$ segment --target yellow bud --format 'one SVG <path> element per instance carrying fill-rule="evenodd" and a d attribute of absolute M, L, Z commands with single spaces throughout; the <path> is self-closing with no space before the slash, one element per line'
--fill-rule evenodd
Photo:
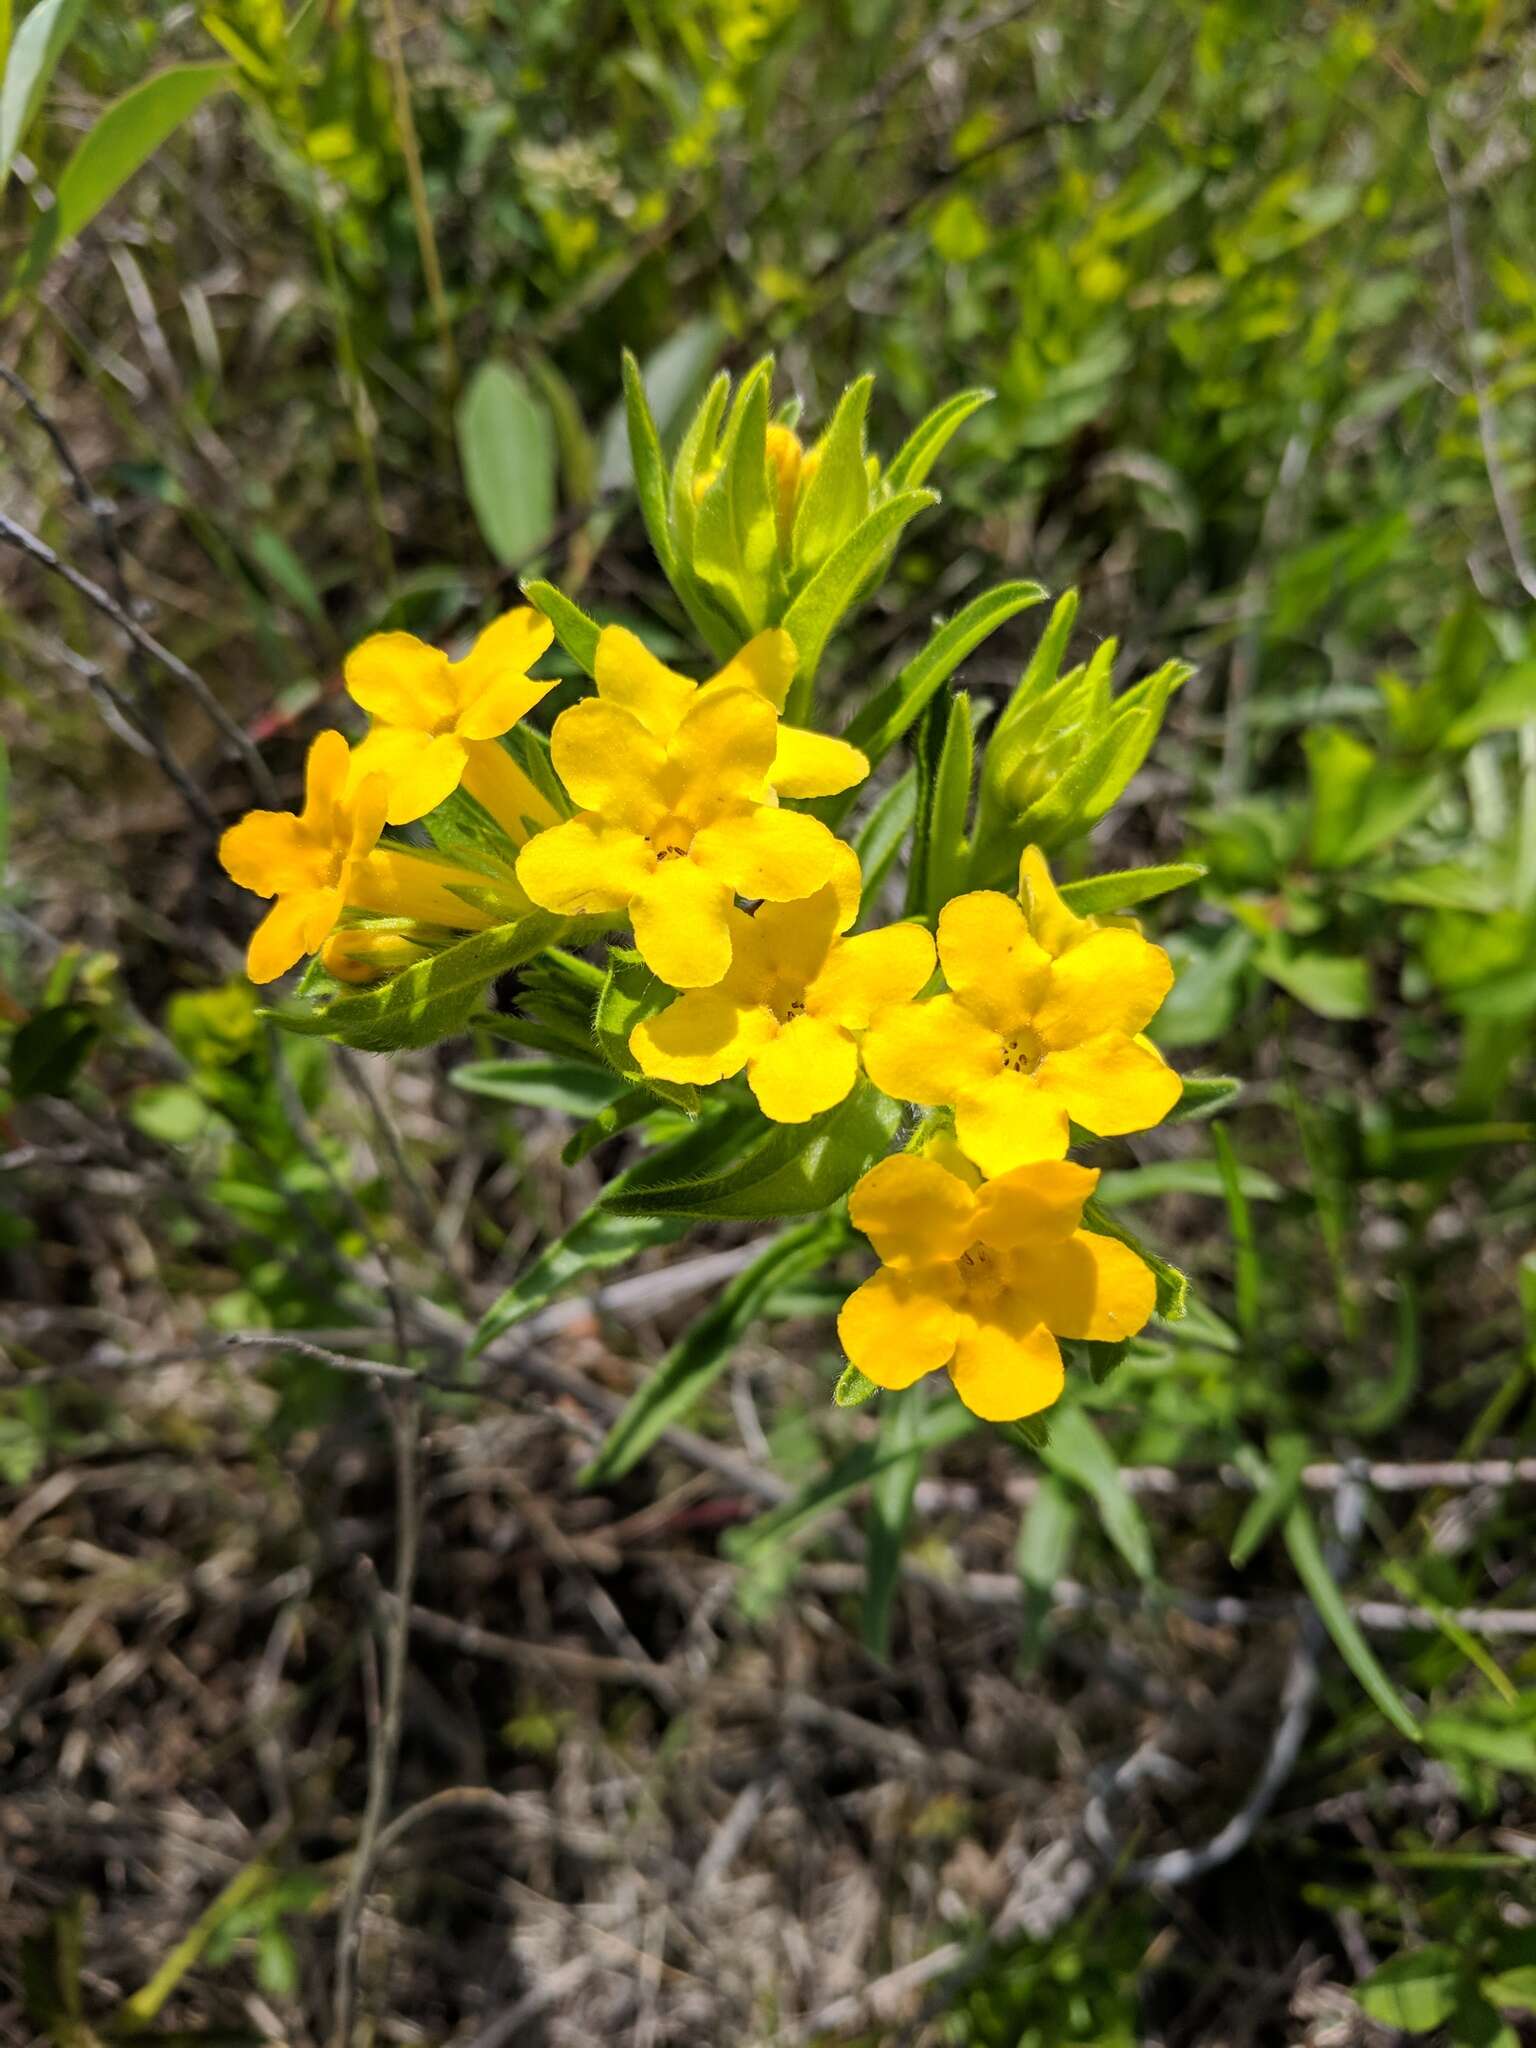
<path fill-rule="evenodd" d="M 696 474 L 692 487 L 692 493 L 695 505 L 700 504 L 719 472 L 719 466 L 715 465 Z"/>
<path fill-rule="evenodd" d="M 777 523 L 781 551 L 788 552 L 805 460 L 802 443 L 793 428 L 775 423 L 768 426 L 766 436 L 766 450 L 770 479 L 776 486 L 777 499 L 776 503 Z"/>
<path fill-rule="evenodd" d="M 336 980 L 353 983 L 371 982 L 428 957 L 430 951 L 401 932 L 361 927 L 334 930 L 321 950 L 322 965 Z"/>

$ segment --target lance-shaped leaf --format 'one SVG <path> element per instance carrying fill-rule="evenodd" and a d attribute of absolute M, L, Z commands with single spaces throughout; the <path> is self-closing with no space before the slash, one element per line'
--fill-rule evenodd
<path fill-rule="evenodd" d="M 1062 885 L 1059 892 L 1069 908 L 1080 916 L 1112 914 L 1124 911 L 1203 878 L 1208 871 L 1203 865 L 1191 861 L 1105 873 Z"/>
<path fill-rule="evenodd" d="M 876 508 L 822 566 L 791 603 L 781 622 L 799 650 L 799 674 L 813 678 L 831 633 L 852 602 L 870 569 L 884 556 L 906 524 L 921 511 L 938 501 L 935 493 L 924 490 L 905 491 Z"/>
<path fill-rule="evenodd" d="M 728 1363 L 737 1342 L 779 1288 L 813 1270 L 841 1243 L 847 1227 L 841 1218 L 820 1218 L 780 1234 L 752 1264 L 728 1282 L 713 1305 L 651 1374 L 625 1408 L 582 1476 L 585 1484 L 606 1484 L 628 1472 L 667 1428 L 683 1420 Z"/>
<path fill-rule="evenodd" d="M 803 1124 L 775 1124 L 753 1112 L 750 1137 L 743 1137 L 728 1166 L 707 1173 L 669 1171 L 670 1156 L 644 1162 L 605 1198 L 614 1213 L 679 1215 L 703 1218 L 770 1218 L 820 1214 L 833 1205 L 890 1146 L 900 1122 L 901 1109 L 861 1076 L 844 1102 Z"/>
<path fill-rule="evenodd" d="M 869 510 L 870 495 L 865 456 L 865 420 L 874 377 L 865 375 L 846 388 L 827 428 L 813 450 L 815 465 L 810 482 L 801 495 L 794 527 L 792 546 L 794 588 L 813 575 L 844 540 L 861 524 Z"/>
<path fill-rule="evenodd" d="M 990 390 L 979 387 L 958 393 L 938 405 L 920 422 L 891 461 L 884 480 L 889 491 L 894 492 L 922 485 L 945 446 L 964 421 L 995 396 Z"/>
<path fill-rule="evenodd" d="M 595 675 L 596 654 L 600 630 L 598 623 L 547 581 L 536 579 L 524 583 L 521 590 L 528 601 L 548 618 L 563 649 L 590 678 Z"/>
<path fill-rule="evenodd" d="M 318 1010 L 298 1011 L 278 1008 L 262 1012 L 290 1031 L 326 1038 L 361 1050 L 385 1051 L 427 1046 L 464 1030 L 490 982 L 566 936 L 582 933 L 580 924 L 537 911 L 519 920 L 475 934 L 408 968 L 378 986 L 335 998 Z"/>

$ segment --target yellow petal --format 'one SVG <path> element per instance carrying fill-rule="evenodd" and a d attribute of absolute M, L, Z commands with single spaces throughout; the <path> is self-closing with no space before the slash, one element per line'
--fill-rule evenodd
<path fill-rule="evenodd" d="M 389 822 L 404 824 L 424 817 L 446 799 L 460 784 L 466 761 L 465 743 L 453 734 L 445 734 L 431 739 L 420 752 L 390 779 L 387 798 Z"/>
<path fill-rule="evenodd" d="M 534 678 L 524 675 L 513 675 L 490 684 L 465 707 L 456 721 L 455 730 L 461 739 L 483 741 L 499 737 L 514 725 L 556 686 L 558 678 Z"/>
<path fill-rule="evenodd" d="M 768 780 L 781 795 L 793 798 L 809 798 L 837 794 L 858 784 L 868 775 L 870 764 L 864 753 L 840 739 L 781 724 Z"/>
<path fill-rule="evenodd" d="M 1066 904 L 1056 886 L 1043 853 L 1037 846 L 1029 846 L 1021 854 L 1018 892 L 1033 937 L 1053 957 L 1062 955 L 1096 928 L 1095 920 L 1078 916 Z"/>
<path fill-rule="evenodd" d="M 705 687 L 740 686 L 754 690 L 768 701 L 776 711 L 782 711 L 798 660 L 798 654 L 792 637 L 783 628 L 769 628 L 746 643 Z"/>
<path fill-rule="evenodd" d="M 884 1264 L 904 1268 L 942 1264 L 958 1259 L 974 1239 L 975 1197 L 966 1182 L 928 1157 L 896 1153 L 879 1162 L 863 1175 L 849 1195 L 849 1214 L 854 1225 L 870 1239 Z"/>
<path fill-rule="evenodd" d="M 682 717 L 669 744 L 667 792 L 669 806 L 696 824 L 705 824 L 735 802 L 760 799 L 775 747 L 776 715 L 763 698 L 745 689 L 710 690 L 699 694 Z"/>
<path fill-rule="evenodd" d="M 350 826 L 346 836 L 346 857 L 349 863 L 366 856 L 374 847 L 384 827 L 391 792 L 389 782 L 381 775 L 364 776 L 352 792 L 339 822 L 345 823 L 349 813 Z"/>
<path fill-rule="evenodd" d="M 836 841 L 825 825 L 809 816 L 768 807 L 740 808 L 705 827 L 694 839 L 693 861 L 743 896 L 779 902 L 796 900 L 814 893 L 830 878 L 837 864 Z"/>
<path fill-rule="evenodd" d="M 344 735 L 335 729 L 319 732 L 309 747 L 305 766 L 305 822 L 319 825 L 322 830 L 328 830 L 332 814 L 345 796 L 350 774 L 350 749 Z"/>
<path fill-rule="evenodd" d="M 851 1031 L 867 1030 L 877 1012 L 889 1005 L 911 1001 L 932 975 L 935 958 L 934 940 L 924 928 L 912 923 L 903 923 L 838 941 L 805 996 L 809 1013 L 831 1018 Z"/>
<path fill-rule="evenodd" d="M 347 793 L 353 795 L 365 779 L 374 775 L 382 776 L 391 786 L 411 773 L 432 741 L 432 734 L 419 728 L 375 723 L 362 741 L 350 751 Z"/>
<path fill-rule="evenodd" d="M 1005 1295 L 989 1306 L 987 1317 L 968 1318 L 962 1323 L 950 1372 L 956 1391 L 965 1406 L 985 1421 L 1003 1422 L 1021 1419 L 1051 1406 L 1064 1390 L 1064 1371 L 1060 1350 L 1051 1332 Z"/>
<path fill-rule="evenodd" d="M 1032 1019 L 1033 1028 L 1048 1047 L 1069 1047 L 1108 1031 L 1134 1035 L 1145 1027 L 1173 985 L 1173 971 L 1167 953 L 1127 929 L 1106 929 L 1091 933 L 1052 965 L 1047 986 Z"/>
<path fill-rule="evenodd" d="M 1065 1160 L 1050 1160 L 1021 1167 L 986 1183 L 977 1195 L 977 1239 L 1000 1252 L 1049 1245 L 1052 1249 L 1078 1229 L 1083 1205 L 1098 1183 L 1099 1173 Z"/>
<path fill-rule="evenodd" d="M 261 984 L 276 980 L 307 953 L 317 950 L 333 928 L 342 906 L 339 889 L 305 889 L 281 896 L 253 932 L 247 949 L 247 971 L 251 981 Z"/>
<path fill-rule="evenodd" d="M 518 854 L 517 879 L 535 905 L 566 915 L 596 914 L 624 909 L 653 874 L 654 861 L 642 837 L 624 827 L 612 825 L 593 813 L 584 813 L 531 839 Z"/>
<path fill-rule="evenodd" d="M 1052 1092 L 1075 1121 L 1097 1135 L 1107 1138 L 1153 1127 L 1175 1106 L 1182 1092 L 1182 1080 L 1151 1045 L 1118 1033 L 1106 1033 L 1069 1048 L 1048 1053 L 1033 1077 Z"/>
<path fill-rule="evenodd" d="M 629 711 L 659 740 L 668 742 L 700 686 L 665 666 L 629 629 L 608 626 L 600 633 L 594 666 L 597 691 L 602 698 Z"/>
<path fill-rule="evenodd" d="M 1148 1266 L 1126 1245 L 1097 1233 L 1078 1231 L 1065 1242 L 1015 1259 L 1008 1287 L 1051 1330 L 1063 1338 L 1113 1342 L 1137 1334 L 1149 1320 L 1155 1308 L 1156 1282 Z"/>
<path fill-rule="evenodd" d="M 1006 1037 L 1027 1022 L 1045 986 L 1049 958 L 1031 937 L 1018 903 L 996 891 L 977 891 L 953 899 L 941 910 L 937 933 L 938 955 L 950 987 L 978 1017 Z"/>
<path fill-rule="evenodd" d="M 732 964 L 732 940 L 728 913 L 732 909 L 730 890 L 686 857 L 660 863 L 630 902 L 636 946 L 647 964 L 667 983 L 681 989 L 713 987 L 721 981 Z"/>
<path fill-rule="evenodd" d="M 751 944 L 771 985 L 790 992 L 791 999 L 802 998 L 825 965 L 836 938 L 841 908 L 834 889 L 828 884 L 802 899 L 788 902 L 763 902 L 751 919 Z"/>
<path fill-rule="evenodd" d="M 516 847 L 522 845 L 533 834 L 560 822 L 559 814 L 503 746 L 493 740 L 468 742 L 462 787 L 488 812 Z"/>
<path fill-rule="evenodd" d="M 483 930 L 498 921 L 491 912 L 474 907 L 452 892 L 456 888 L 484 889 L 488 877 L 422 850 L 387 847 L 375 850 L 349 867 L 344 891 L 349 907 L 465 931 Z"/>
<path fill-rule="evenodd" d="M 661 745 L 631 711 L 597 698 L 585 698 L 559 715 L 552 731 L 553 766 L 577 804 L 644 835 L 668 807 L 659 792 L 667 758 Z"/>
<path fill-rule="evenodd" d="M 854 1040 L 834 1024 L 802 1013 L 789 1021 L 748 1061 L 748 1083 L 764 1115 L 779 1123 L 802 1123 L 829 1109 L 845 1098 L 857 1078 L 858 1056 Z"/>
<path fill-rule="evenodd" d="M 691 990 L 654 1016 L 641 1022 L 629 1035 L 630 1050 L 644 1074 L 669 1081 L 707 1085 L 739 1073 L 755 1050 L 773 1036 L 778 1027 L 772 1012 L 761 1005 L 742 1007 L 722 987 Z"/>
<path fill-rule="evenodd" d="M 839 906 L 837 930 L 845 933 L 858 918 L 862 899 L 863 881 L 859 859 L 853 848 L 838 839 L 828 884 L 834 892 Z"/>
<path fill-rule="evenodd" d="M 956 1133 L 962 1148 L 989 1177 L 1003 1175 L 1026 1163 L 1062 1158 L 1068 1146 L 1067 1116 L 1058 1097 L 1042 1085 L 1039 1077 L 1006 1068 L 974 1089 L 961 1094 L 956 1103 Z"/>
<path fill-rule="evenodd" d="M 344 683 L 351 697 L 366 711 L 390 724 L 429 730 L 456 711 L 455 693 L 446 656 L 408 632 L 394 631 L 373 635 L 348 655 L 344 665 Z"/>
<path fill-rule="evenodd" d="M 491 687 L 524 675 L 551 645 L 555 634 L 550 620 L 532 607 L 519 605 L 489 623 L 463 658 L 450 665 L 450 684 L 459 707 L 467 707 Z M 552 684 L 536 685 L 542 692 Z"/>
<path fill-rule="evenodd" d="M 265 897 L 318 885 L 324 882 L 327 865 L 325 852 L 292 813 L 258 810 L 248 813 L 221 835 L 218 860 L 238 886 Z"/>
<path fill-rule="evenodd" d="M 958 1318 L 952 1299 L 952 1269 L 940 1266 L 906 1274 L 882 1268 L 847 1299 L 838 1317 L 839 1338 L 850 1361 L 877 1385 L 888 1390 L 900 1390 L 948 1362 L 954 1350 Z"/>
<path fill-rule="evenodd" d="M 951 996 L 940 995 L 923 1002 L 893 1006 L 876 1017 L 862 1044 L 864 1067 L 878 1088 L 895 1099 L 926 1105 L 955 1102 L 960 1095 L 976 1090 L 1002 1069 L 1002 1042 Z"/>

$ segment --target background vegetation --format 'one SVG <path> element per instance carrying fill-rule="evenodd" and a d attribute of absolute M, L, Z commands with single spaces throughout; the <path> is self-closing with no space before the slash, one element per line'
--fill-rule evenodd
<path fill-rule="evenodd" d="M 97 2038 L 633 2043 L 1516 2042 L 1535 2008 L 1536 1603 L 1527 1541 L 1536 1332 L 1530 1035 L 1536 1008 L 1536 459 L 1530 22 L 1497 0 L 1348 5 L 746 0 L 319 0 L 119 9 L 45 0 L 12 24 L 4 90 L 1 718 L 12 764 L 0 966 L 9 1096 L 1 1138 L 0 2034 L 76 2045 Z M 955 388 L 987 384 L 882 595 L 827 665 L 851 710 L 944 615 L 1002 576 L 1081 589 L 1075 656 L 1117 635 L 1131 674 L 1178 656 L 1198 664 L 1093 865 L 1192 856 L 1209 869 L 1178 915 L 1179 982 L 1157 1028 L 1172 1057 L 1246 1082 L 1226 1117 L 1114 1147 L 1114 1188 L 1194 1281 L 1191 1318 L 1085 1398 L 1039 1461 L 978 1438 L 919 1460 L 878 1409 L 834 1410 L 833 1295 L 780 1287 L 706 1399 L 619 1482 L 582 1487 L 587 1442 L 731 1272 L 749 1232 L 722 1226 L 548 1306 L 464 1374 L 466 1329 L 591 1198 L 593 1169 L 561 1167 L 569 1097 L 473 1093 L 454 1053 L 380 1061 L 273 1034 L 238 969 L 248 912 L 213 864 L 212 839 L 341 714 L 339 655 L 382 623 L 460 637 L 540 572 L 676 656 L 692 653 L 634 511 L 618 406 L 620 343 L 639 354 L 663 420 L 771 346 L 813 424 L 870 368 L 878 449 Z M 960 673 L 980 702 L 1005 696 L 1040 636 L 1044 608 L 1008 623 Z M 335 1358 L 387 1358 L 402 1316 L 413 1388 Z"/>

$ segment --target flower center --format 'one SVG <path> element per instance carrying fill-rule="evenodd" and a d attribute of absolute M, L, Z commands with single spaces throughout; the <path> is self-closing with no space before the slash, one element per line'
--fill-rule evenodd
<path fill-rule="evenodd" d="M 973 1301 L 990 1301 L 1003 1289 L 1006 1277 L 1004 1262 L 997 1252 L 982 1243 L 973 1243 L 959 1258 L 957 1265 L 966 1295 Z"/>
<path fill-rule="evenodd" d="M 694 828 L 690 822 L 673 812 L 660 820 L 646 838 L 658 863 L 685 857 L 689 851 L 694 835 Z"/>
<path fill-rule="evenodd" d="M 1004 1069 L 1027 1074 L 1034 1072 L 1044 1055 L 1045 1047 L 1039 1036 L 1029 1026 L 1021 1026 L 1003 1041 L 1002 1052 Z"/>

